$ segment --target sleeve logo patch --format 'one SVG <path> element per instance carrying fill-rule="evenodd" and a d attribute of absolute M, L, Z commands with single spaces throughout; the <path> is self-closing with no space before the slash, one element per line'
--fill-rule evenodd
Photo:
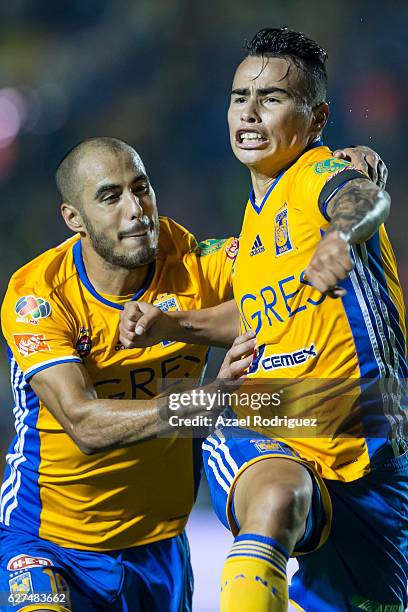
<path fill-rule="evenodd" d="M 208 239 L 199 243 L 196 249 L 194 250 L 198 257 L 212 254 L 218 251 L 227 241 L 227 239 Z"/>
<path fill-rule="evenodd" d="M 288 252 L 293 249 L 291 242 L 289 233 L 288 216 L 288 210 L 286 206 L 285 208 L 276 214 L 275 219 L 274 229 L 275 237 L 275 251 L 277 257 Z"/>
<path fill-rule="evenodd" d="M 229 246 L 228 244 L 225 248 L 226 255 L 228 259 L 235 260 L 238 253 L 239 247 L 239 240 L 235 237 Z"/>
<path fill-rule="evenodd" d="M 326 160 L 320 161 L 313 164 L 314 168 L 314 172 L 317 174 L 333 173 L 337 173 L 340 171 L 350 167 L 350 163 L 346 161 L 341 159 L 332 158 Z"/>
<path fill-rule="evenodd" d="M 92 347 L 92 339 L 90 335 L 89 329 L 85 327 L 81 327 L 79 332 L 79 336 L 75 347 L 77 351 L 81 358 L 83 358 L 89 355 L 91 351 Z"/>
<path fill-rule="evenodd" d="M 38 325 L 40 319 L 48 317 L 51 313 L 51 306 L 49 302 L 40 297 L 30 295 L 19 298 L 15 306 L 15 312 L 17 315 L 17 322 L 31 323 L 32 324 Z"/>
<path fill-rule="evenodd" d="M 43 334 L 13 334 L 14 342 L 19 352 L 22 356 L 26 357 L 32 354 L 43 351 L 49 351 L 50 349 L 49 345 L 45 342 L 45 338 Z"/>

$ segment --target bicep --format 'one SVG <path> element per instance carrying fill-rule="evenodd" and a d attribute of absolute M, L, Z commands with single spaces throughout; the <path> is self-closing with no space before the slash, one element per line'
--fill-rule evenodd
<path fill-rule="evenodd" d="M 369 212 L 373 207 L 377 196 L 381 190 L 370 180 L 366 178 L 357 178 L 349 181 L 331 197 L 326 206 L 326 216 L 331 219 L 337 210 L 341 209 L 342 215 L 355 215 L 357 210 Z"/>
<path fill-rule="evenodd" d="M 57 420 L 68 434 L 75 439 L 73 432 L 83 413 L 86 403 L 97 398 L 96 392 L 85 366 L 79 363 L 62 363 L 40 371 L 31 377 L 29 382 L 32 389 L 42 403 Z"/>

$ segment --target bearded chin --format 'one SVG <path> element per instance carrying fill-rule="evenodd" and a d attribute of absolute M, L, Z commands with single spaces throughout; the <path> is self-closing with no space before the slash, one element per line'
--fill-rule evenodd
<path fill-rule="evenodd" d="M 118 252 L 117 247 L 114 241 L 101 234 L 96 233 L 89 221 L 84 219 L 84 223 L 88 232 L 92 245 L 97 254 L 114 267 L 118 267 L 128 269 L 132 269 L 144 266 L 155 261 L 158 253 L 158 239 L 155 246 L 145 246 L 141 247 L 134 252 L 124 253 Z M 157 234 L 159 226 L 155 224 Z"/>
<path fill-rule="evenodd" d="M 102 258 L 113 266 L 128 269 L 132 269 L 144 266 L 152 262 L 157 258 L 158 247 L 143 247 L 139 249 L 134 253 L 121 253 L 115 252 L 113 245 L 110 244 L 110 241 L 99 240 L 94 242 L 91 237 L 92 244 L 95 250 Z"/>

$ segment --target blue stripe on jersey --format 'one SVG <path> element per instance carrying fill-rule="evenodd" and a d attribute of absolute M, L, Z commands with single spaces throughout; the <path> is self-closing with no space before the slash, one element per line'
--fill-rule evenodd
<path fill-rule="evenodd" d="M 361 293 L 360 286 L 357 280 L 355 271 L 353 271 L 348 278 L 341 282 L 341 286 L 347 290 L 347 294 L 341 299 L 350 327 L 353 337 L 360 371 L 361 383 L 361 395 L 360 400 L 362 405 L 369 407 L 372 400 L 372 387 L 378 384 L 379 379 L 384 373 L 384 367 L 382 355 L 380 354 L 376 336 L 372 326 L 372 321 L 369 312 L 370 308 Z M 387 441 L 382 437 L 373 438 L 367 437 L 366 442 L 370 460 L 380 447 Z M 367 414 L 362 410 L 362 426 L 367 427 Z M 385 415 L 380 426 L 384 430 L 383 424 L 387 423 Z M 372 379 L 372 384 L 366 379 Z"/>
<path fill-rule="evenodd" d="M 382 263 L 380 237 L 378 232 L 365 244 L 357 246 L 357 251 L 361 256 L 363 263 L 368 262 L 364 267 L 365 280 L 371 289 L 377 304 L 378 310 L 383 321 L 383 327 L 388 340 L 388 346 L 384 346 L 390 353 L 390 362 L 393 366 L 390 384 L 391 389 L 395 396 L 396 405 L 394 411 L 401 424 L 405 421 L 408 404 L 408 399 L 406 383 L 408 373 L 406 355 L 405 336 L 400 324 L 400 315 L 395 305 L 390 298 L 387 282 Z"/>
<path fill-rule="evenodd" d="M 261 203 L 259 206 L 256 202 L 254 190 L 252 189 L 249 196 L 249 199 L 255 211 L 259 214 L 262 210 L 269 196 L 280 180 L 283 176 L 287 170 L 282 170 L 279 174 L 275 179 L 263 198 Z"/>
<path fill-rule="evenodd" d="M 73 253 L 74 263 L 81 281 L 91 294 L 101 302 L 109 306 L 119 310 L 123 310 L 125 306 L 108 300 L 98 293 L 90 281 L 85 268 L 82 255 L 82 245 L 79 239 L 74 245 L 72 249 Z M 140 299 L 141 297 L 149 287 L 154 275 L 155 269 L 155 262 L 149 264 L 147 277 L 143 287 L 129 300 L 132 301 Z"/>
<path fill-rule="evenodd" d="M 408 371 L 406 355 L 406 341 L 404 333 L 400 325 L 400 313 L 390 297 L 388 286 L 382 262 L 380 238 L 378 231 L 370 240 L 366 242 L 367 252 L 369 264 L 369 270 L 377 282 L 379 287 L 381 298 L 385 304 L 388 314 L 390 326 L 395 335 L 396 347 L 398 351 L 400 374 L 405 380 L 408 375 Z"/>
<path fill-rule="evenodd" d="M 41 506 L 39 486 L 40 442 L 39 432 L 36 427 L 39 413 L 39 401 L 29 385 L 24 380 L 23 374 L 12 356 L 10 364 L 12 388 L 15 402 L 14 408 L 16 435 L 11 444 L 6 458 L 7 466 L 1 491 L 0 521 L 6 526 L 12 526 L 29 533 L 39 534 Z"/>
<path fill-rule="evenodd" d="M 383 403 L 384 407 L 384 411 L 388 416 L 388 420 L 396 433 L 399 423 L 401 426 L 403 419 L 403 415 L 400 409 L 401 399 L 401 387 L 398 375 L 398 358 L 394 353 L 393 347 L 390 338 L 390 333 L 384 315 L 381 311 L 383 305 L 376 297 L 376 292 L 370 285 L 367 280 L 366 273 L 369 273 L 358 256 L 355 257 L 356 267 L 356 276 L 360 291 L 367 306 L 367 313 L 371 321 L 371 328 L 374 333 L 373 340 L 377 348 L 378 354 L 377 359 L 380 364 L 380 369 L 383 374 L 383 378 L 380 389 L 384 392 Z M 384 424 L 388 421 L 384 420 Z"/>
<path fill-rule="evenodd" d="M 66 358 L 59 358 L 50 361 L 46 363 L 41 364 L 37 367 L 29 368 L 26 372 L 24 376 L 26 381 L 29 381 L 33 376 L 39 372 L 54 366 L 59 365 L 65 363 L 83 363 L 82 359 L 74 356 L 70 356 Z"/>

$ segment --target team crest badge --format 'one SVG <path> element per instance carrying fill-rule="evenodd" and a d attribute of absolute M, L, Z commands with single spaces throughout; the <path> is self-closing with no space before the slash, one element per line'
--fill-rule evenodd
<path fill-rule="evenodd" d="M 13 595 L 21 595 L 23 594 L 28 596 L 33 593 L 33 587 L 30 572 L 25 572 L 9 580 L 10 592 Z"/>
<path fill-rule="evenodd" d="M 290 238 L 288 222 L 288 210 L 286 206 L 285 208 L 276 214 L 275 219 L 275 225 L 274 229 L 275 237 L 275 250 L 276 256 L 282 255 L 292 250 L 293 249 Z"/>
<path fill-rule="evenodd" d="M 272 440 L 264 439 L 265 440 L 260 440 L 254 439 L 256 440 L 251 440 L 251 441 L 260 453 L 275 451 L 283 451 L 282 447 L 279 443 Z"/>
<path fill-rule="evenodd" d="M 170 294 L 165 294 L 158 297 L 153 303 L 153 305 L 159 308 L 164 312 L 171 312 L 180 311 L 181 309 L 175 296 Z M 174 343 L 175 341 L 165 340 L 161 343 L 163 347 L 164 346 L 168 346 Z"/>

